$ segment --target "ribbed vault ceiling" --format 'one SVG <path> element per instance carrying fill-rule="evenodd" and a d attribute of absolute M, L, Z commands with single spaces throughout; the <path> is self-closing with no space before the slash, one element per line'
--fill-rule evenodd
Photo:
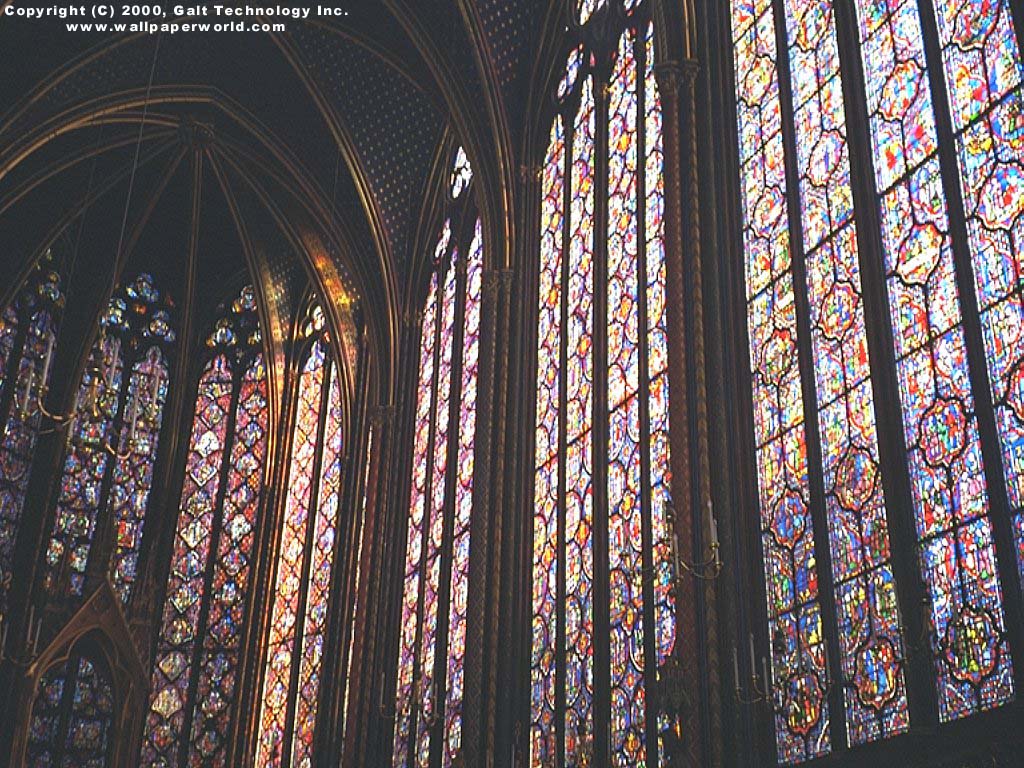
<path fill-rule="evenodd" d="M 291 304 L 307 279 L 326 263 L 362 303 L 379 339 L 391 345 L 418 252 L 414 240 L 431 173 L 444 142 L 464 142 L 479 173 L 487 174 L 491 157 L 512 155 L 520 128 L 503 116 L 519 114 L 534 63 L 528 53 L 554 0 L 348 0 L 348 17 L 289 23 L 284 34 L 93 35 L 63 32 L 59 24 L 0 18 L 0 46 L 6 61 L 18 63 L 0 83 L 0 272 L 16 276 L 59 233 L 86 219 L 89 233 L 83 251 L 108 260 L 116 248 L 140 123 L 144 112 L 139 172 L 129 217 L 129 230 L 140 228 L 134 247 L 170 251 L 182 243 L 193 179 L 187 164 L 167 175 L 168 164 L 201 141 L 204 155 L 204 229 L 211 233 L 199 249 L 259 258 L 258 270 L 277 284 L 282 304 Z M 145 96 L 154 58 L 153 83 L 148 103 Z M 153 194 L 163 175 L 165 188 Z"/>

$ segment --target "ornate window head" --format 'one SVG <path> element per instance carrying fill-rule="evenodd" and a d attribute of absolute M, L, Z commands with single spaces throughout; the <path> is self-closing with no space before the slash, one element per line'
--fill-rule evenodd
<path fill-rule="evenodd" d="M 461 751 L 463 674 L 466 626 L 466 602 L 469 586 L 470 526 L 473 509 L 474 460 L 483 252 L 482 226 L 468 191 L 454 195 L 435 248 L 433 266 L 421 324 L 411 480 L 397 672 L 396 721 L 392 765 L 427 767 L 431 750 L 439 748 L 443 766 L 451 766 Z M 459 149 L 452 179 L 471 183 L 464 151 Z M 431 746 L 436 733 L 440 746 Z"/>
<path fill-rule="evenodd" d="M 225 764 L 231 725 L 236 718 L 238 678 L 242 636 L 249 612 L 253 549 L 257 532 L 269 427 L 268 386 L 254 290 L 248 285 L 227 307 L 206 340 L 205 361 L 199 380 L 179 511 L 152 678 L 150 705 L 140 759 L 144 765 Z"/>
<path fill-rule="evenodd" d="M 575 31 L 557 87 L 542 178 L 533 517 L 530 765 L 587 764 L 606 751 L 610 766 L 663 765 L 681 736 L 679 719 L 653 683 L 678 652 L 672 574 L 669 470 L 667 320 L 665 303 L 664 196 L 661 99 L 654 75 L 655 47 L 649 4 L 593 0 L 576 2 Z"/>
<path fill-rule="evenodd" d="M 115 292 L 100 320 L 100 333 L 91 350 L 75 401 L 54 525 L 45 559 L 47 587 L 56 595 L 82 596 L 90 567 L 98 579 L 107 574 L 126 603 L 136 579 L 136 569 L 169 384 L 169 358 L 176 340 L 172 317 L 175 305 L 160 294 L 151 277 L 145 273 Z M 93 545 L 100 530 L 113 539 L 108 562 L 101 563 L 93 558 Z"/>

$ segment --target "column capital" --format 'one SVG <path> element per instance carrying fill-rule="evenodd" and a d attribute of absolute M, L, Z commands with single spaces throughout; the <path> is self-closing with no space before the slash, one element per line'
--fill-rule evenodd
<path fill-rule="evenodd" d="M 514 273 L 512 269 L 488 268 L 484 270 L 482 277 L 482 286 L 484 291 L 493 292 L 507 287 L 511 284 Z"/>
<path fill-rule="evenodd" d="M 687 86 L 693 86 L 702 67 L 700 62 L 695 59 L 684 59 L 679 61 L 671 60 L 656 63 L 654 67 L 655 78 L 659 87 L 664 95 L 678 93 L 681 84 L 685 82 Z"/>
<path fill-rule="evenodd" d="M 394 405 L 389 404 L 387 405 L 379 405 L 373 406 L 370 410 L 369 418 L 371 425 L 375 428 L 381 428 L 386 426 L 393 421 L 396 413 L 396 409 Z"/>

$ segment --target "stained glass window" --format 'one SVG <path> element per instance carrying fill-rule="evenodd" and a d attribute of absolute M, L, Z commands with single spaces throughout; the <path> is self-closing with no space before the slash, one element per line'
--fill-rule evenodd
<path fill-rule="evenodd" d="M 317 307 L 307 328 L 312 335 L 299 379 L 284 518 L 282 522 L 258 726 L 256 766 L 311 766 L 320 690 L 320 671 L 327 628 L 330 583 L 334 558 L 341 487 L 343 451 L 341 375 L 329 352 L 323 314 Z"/>
<path fill-rule="evenodd" d="M 34 768 L 49 768 L 53 766 L 72 766 L 86 768 L 103 768 L 109 764 L 114 736 L 114 693 L 109 673 L 104 663 L 94 657 L 77 652 L 47 671 L 41 679 L 33 704 L 25 765 Z"/>
<path fill-rule="evenodd" d="M 934 672 L 939 718 L 945 722 L 1008 702 L 1015 697 L 997 561 L 1019 557 L 1021 525 L 1015 473 L 1022 430 L 1014 406 L 1020 227 L 1021 130 L 1019 100 L 1022 69 L 1008 1 L 923 4 L 915 0 L 856 0 L 852 20 L 862 71 L 844 71 L 839 54 L 845 20 L 829 0 L 732 0 L 732 17 L 753 411 L 778 759 L 791 764 L 907 731 L 912 719 L 904 668 L 907 655 L 889 537 L 890 521 L 909 513 L 916 535 Z M 870 152 L 873 168 L 866 169 L 878 209 L 869 212 L 856 206 L 850 144 L 856 142 Z M 879 274 L 890 321 L 865 313 L 863 283 Z M 896 424 L 878 410 L 881 371 L 891 371 L 901 419 Z M 1004 464 L 985 464 L 981 422 L 994 417 Z M 827 693 L 833 682 L 842 686 L 845 739 L 831 729 Z M 902 445 L 906 463 L 881 470 L 880 441 Z M 828 540 L 830 595 L 820 588 L 817 540 Z M 999 543 L 991 516 L 1011 514 L 1017 538 Z M 848 120 L 858 103 L 844 100 L 851 87 L 862 89 L 865 119 Z M 958 285 L 975 285 L 978 314 L 963 303 Z M 988 375 L 993 412 L 971 386 Z M 984 349 L 969 348 L 967 326 L 980 327 Z M 942 161 L 942 144 L 956 147 L 960 168 Z M 946 88 L 936 93 L 928 70 L 945 72 Z M 992 483 L 1005 487 L 1011 509 L 1002 510 Z M 966 221 L 968 237 L 961 242 L 953 221 Z M 906 505 L 897 490 L 904 481 L 910 490 Z M 807 360 L 814 377 L 801 376 L 801 360 Z M 870 333 L 888 341 L 868 349 Z M 930 60 L 929 36 L 942 56 Z M 946 197 L 959 186 L 963 200 Z M 831 652 L 839 669 L 828 671 Z"/>
<path fill-rule="evenodd" d="M 59 313 L 63 304 L 59 278 L 48 254 L 35 269 L 13 302 L 0 314 L 0 423 L 3 427 L 0 437 L 0 618 L 6 614 L 8 594 L 13 580 L 13 557 L 38 434 L 43 423 L 41 409 L 45 407 L 58 328 Z"/>
<path fill-rule="evenodd" d="M 247 286 L 227 309 L 206 341 L 209 360 L 200 376 L 162 619 L 155 659 L 141 761 L 145 766 L 222 766 L 227 764 L 227 741 L 234 712 L 241 636 L 247 616 L 251 558 L 261 494 L 268 425 L 267 382 L 253 288 Z"/>
<path fill-rule="evenodd" d="M 393 759 L 394 768 L 426 767 L 435 748 L 445 768 L 456 760 L 462 746 L 462 706 L 473 487 L 481 291 L 483 272 L 483 245 L 481 224 L 465 194 L 445 221 L 435 249 L 434 267 L 422 319 L 413 447 L 413 459 L 402 604 Z M 465 153 L 458 149 L 456 172 Z"/>
<path fill-rule="evenodd" d="M 45 559 L 47 587 L 57 595 L 82 596 L 88 580 L 108 577 L 126 603 L 135 582 L 138 556 L 157 454 L 160 430 L 169 387 L 170 358 L 176 338 L 172 325 L 173 304 L 160 294 L 149 274 L 140 274 L 137 279 L 115 293 L 100 321 L 100 332 L 90 352 L 75 400 L 75 417 L 68 428 L 68 439 L 54 524 Z M 91 556 L 98 531 L 102 540 L 109 534 L 111 545 L 96 556 L 110 559 L 102 563 Z"/>
<path fill-rule="evenodd" d="M 665 298 L 664 189 L 661 98 L 654 74 L 654 34 L 647 4 L 579 2 L 577 21 L 615 46 L 610 78 L 602 81 L 596 57 L 585 45 L 571 48 L 557 92 L 542 180 L 534 496 L 530 765 L 588 764 L 606 743 L 610 766 L 667 765 L 663 733 L 680 725 L 660 712 L 656 685 L 658 669 L 674 655 L 677 641 L 670 552 L 667 339 Z M 594 667 L 595 645 L 608 647 L 610 668 Z M 594 606 L 597 590 L 609 594 L 607 619 Z M 607 557 L 597 557 L 594 537 L 607 533 Z M 596 466 L 608 466 L 604 488 L 595 489 Z M 595 231 L 599 207 L 607 210 L 607 232 Z M 607 199 L 597 197 L 601 177 L 607 178 Z M 609 690 L 608 702 L 595 701 L 597 690 Z M 610 721 L 601 723 L 601 710 L 610 711 Z"/>

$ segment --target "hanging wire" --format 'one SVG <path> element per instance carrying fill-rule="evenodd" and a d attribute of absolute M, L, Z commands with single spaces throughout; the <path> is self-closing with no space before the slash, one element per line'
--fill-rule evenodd
<path fill-rule="evenodd" d="M 162 35 L 158 34 L 148 79 L 142 117 L 140 122 L 126 199 L 125 208 L 123 215 L 116 254 L 118 261 L 122 254 L 127 223 L 138 165 L 143 135 L 148 113 L 152 88 Z M 116 284 L 118 272 L 115 264 L 113 275 L 113 283 L 111 290 Z"/>

